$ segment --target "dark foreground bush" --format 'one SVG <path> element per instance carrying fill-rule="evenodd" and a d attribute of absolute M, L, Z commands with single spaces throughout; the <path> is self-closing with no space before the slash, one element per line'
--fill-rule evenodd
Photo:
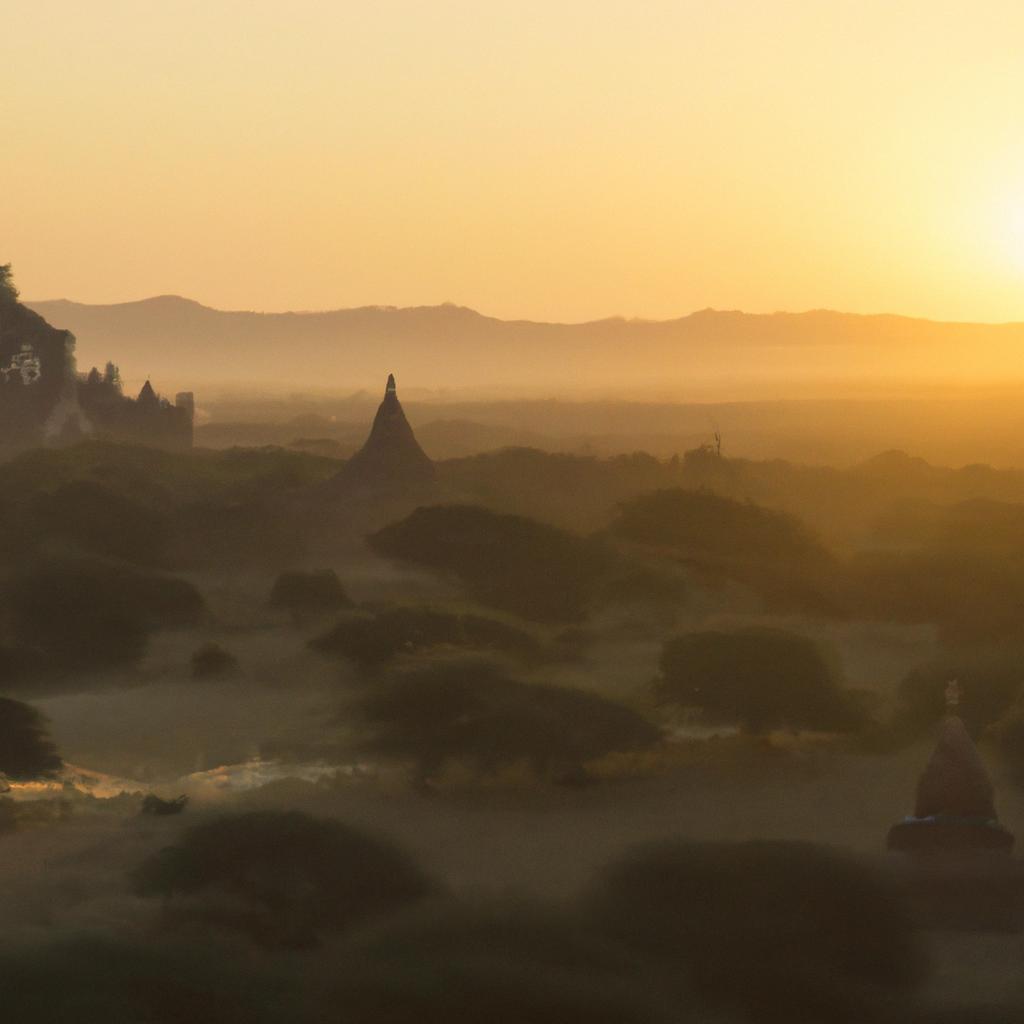
<path fill-rule="evenodd" d="M 369 543 L 376 552 L 454 576 L 465 583 L 478 601 L 535 621 L 570 622 L 582 620 L 609 565 L 609 555 L 599 543 L 531 519 L 492 512 L 481 507 L 459 505 L 422 507 L 405 519 L 389 525 L 370 536 Z"/>
<path fill-rule="evenodd" d="M 8 698 L 0 698 L 0 773 L 13 781 L 25 781 L 53 776 L 61 770 L 63 763 L 47 732 L 45 719 L 34 707 Z"/>
<path fill-rule="evenodd" d="M 570 1024 L 639 1024 L 707 1022 L 706 1007 L 692 1000 L 669 999 L 667 993 L 652 985 L 631 954 L 603 937 L 587 933 L 578 923 L 555 913 L 520 907 L 472 908 L 438 907 L 387 924 L 344 948 L 328 1001 L 339 1008 L 338 1020 L 359 1024 L 452 1024 L 459 1021 L 469 1024 Z"/>
<path fill-rule="evenodd" d="M 526 632 L 497 620 L 475 615 L 458 615 L 426 608 L 407 607 L 383 610 L 373 615 L 354 616 L 344 620 L 327 633 L 310 642 L 310 646 L 322 653 L 346 657 L 367 668 L 382 664 L 402 654 L 413 654 L 442 647 L 463 648 L 497 652 L 529 660 L 539 658 L 541 651 L 540 644 Z"/>
<path fill-rule="evenodd" d="M 265 969 L 244 971 L 242 965 L 228 962 L 222 950 L 143 944 L 87 935 L 0 952 L 0 988 L 4 993 L 4 1015 L 7 1020 L 38 1024 L 183 1024 L 271 1024 L 296 1019 L 294 993 L 287 993 L 269 978 Z"/>
<path fill-rule="evenodd" d="M 659 699 L 686 708 L 699 709 L 707 720 L 714 723 L 738 722 L 754 732 L 783 726 L 831 731 L 848 731 L 864 724 L 864 715 L 850 695 L 837 684 L 833 671 L 813 641 L 796 633 L 769 629 L 694 632 L 666 642 L 661 659 L 662 679 L 655 685 Z"/>
<path fill-rule="evenodd" d="M 461 762 L 486 775 L 517 762 L 526 762 L 537 775 L 555 778 L 574 775 L 588 761 L 610 753 L 646 749 L 659 741 L 660 730 L 632 710 L 595 695 L 572 689 L 525 683 L 507 677 L 498 666 L 477 662 L 452 662 L 400 676 L 367 695 L 351 710 L 364 727 L 363 750 L 373 755 L 413 761 L 422 780 L 436 773 L 447 760 Z"/>
<path fill-rule="evenodd" d="M 920 981 L 923 963 L 907 913 L 887 880 L 846 856 L 809 844 L 782 842 L 665 844 L 639 848 L 608 868 L 585 898 L 586 913 L 597 928 L 646 957 L 682 973 L 699 994 L 715 1002 L 742 1008 L 752 1020 L 785 1024 L 800 1021 L 860 1022 L 871 1019 L 869 1007 Z"/>
<path fill-rule="evenodd" d="M 200 923 L 244 931 L 261 944 L 271 946 L 302 946 L 314 943 L 323 930 L 341 930 L 415 902 L 431 892 L 431 884 L 405 853 L 336 821 L 313 818 L 302 813 L 261 811 L 220 818 L 187 828 L 179 843 L 161 851 L 142 864 L 133 877 L 139 895 L 175 897 L 168 905 L 168 924 Z"/>
<path fill-rule="evenodd" d="M 327 612 L 350 606 L 351 602 L 344 590 L 337 575 L 332 569 L 316 571 L 289 571 L 281 573 L 275 581 L 270 597 L 270 606 L 286 609 L 295 613 L 306 613 Z"/>
<path fill-rule="evenodd" d="M 58 667 L 70 669 L 98 668 L 133 662 L 143 655 L 149 633 L 158 627 L 192 625 L 200 619 L 204 602 L 196 589 L 185 581 L 109 563 L 87 560 L 42 563 L 14 578 L 5 596 L 16 641 L 23 647 L 41 651 Z"/>

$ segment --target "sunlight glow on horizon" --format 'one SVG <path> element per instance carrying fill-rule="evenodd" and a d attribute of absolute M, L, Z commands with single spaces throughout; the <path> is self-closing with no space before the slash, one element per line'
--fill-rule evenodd
<path fill-rule="evenodd" d="M 11 261 L 23 296 L 112 303 L 173 292 L 221 309 L 316 310 L 365 305 L 431 305 L 447 301 L 505 318 L 581 321 L 616 315 L 662 320 L 707 307 L 763 312 L 823 308 L 957 320 L 1024 321 L 1024 185 L 1014 198 L 1010 181 L 1024 181 L 1018 106 L 1024 91 L 1024 7 L 1011 0 L 948 3 L 821 0 L 654 0 L 641 6 L 617 0 L 386 1 L 373 5 L 182 0 L 174 5 L 45 0 L 5 10 L 0 65 L 4 128 L 0 172 L 0 263 Z"/>

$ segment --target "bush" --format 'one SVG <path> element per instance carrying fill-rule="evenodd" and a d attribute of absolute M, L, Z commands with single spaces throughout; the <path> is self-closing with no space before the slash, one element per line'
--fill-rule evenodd
<path fill-rule="evenodd" d="M 169 920 L 196 920 L 246 932 L 259 943 L 270 946 L 300 946 L 312 944 L 322 931 L 345 929 L 417 901 L 430 893 L 433 887 L 406 854 L 341 823 L 294 812 L 256 811 L 217 819 L 188 828 L 177 845 L 166 848 L 143 863 L 134 876 L 137 893 L 144 896 L 197 897 L 198 901 L 170 904 Z"/>
<path fill-rule="evenodd" d="M 536 621 L 571 622 L 582 620 L 595 595 L 595 590 L 609 567 L 609 555 L 599 543 L 520 516 L 499 514 L 477 506 L 452 505 L 419 508 L 407 518 L 383 528 L 369 537 L 370 546 L 381 555 L 403 560 L 458 577 L 481 602 Z"/>
<path fill-rule="evenodd" d="M 264 1024 L 293 1019 L 295 993 L 282 991 L 265 969 L 255 973 L 250 965 L 227 961 L 222 949 L 170 947 L 82 934 L 43 944 L 4 949 L 0 956 L 0 987 L 4 992 L 5 1014 L 12 1020 L 46 1024 L 118 1024 L 144 1021 L 151 1024 Z"/>
<path fill-rule="evenodd" d="M 970 644 L 1024 640 L 1024 630 L 1018 610 L 1024 601 L 1024 568 L 986 555 L 944 547 L 904 552 L 865 553 L 857 557 L 850 566 L 850 601 L 860 615 L 877 620 L 937 624 L 942 639 L 952 643 Z"/>
<path fill-rule="evenodd" d="M 164 516 L 93 481 L 75 480 L 60 486 L 53 492 L 40 495 L 35 500 L 32 520 L 38 541 L 65 540 L 89 553 L 149 565 L 157 565 L 162 562 L 170 534 L 168 522 Z"/>
<path fill-rule="evenodd" d="M 989 730 L 997 757 L 1006 776 L 1017 787 L 1024 788 L 1024 703 L 1017 701 Z"/>
<path fill-rule="evenodd" d="M 597 928 L 655 962 L 684 973 L 699 994 L 723 1004 L 737 1003 L 755 1021 L 789 1024 L 793 1021 L 818 1020 L 860 1022 L 871 1017 L 865 1010 L 871 995 L 909 987 L 921 978 L 922 962 L 908 915 L 885 878 L 846 857 L 821 847 L 795 842 L 667 843 L 638 848 L 607 869 L 585 897 L 585 909 Z"/>
<path fill-rule="evenodd" d="M 663 1024 L 707 1021 L 705 1006 L 690 999 L 670 1001 L 666 992 L 657 990 L 629 953 L 601 936 L 594 935 L 566 915 L 520 906 L 469 908 L 449 904 L 408 915 L 354 941 L 345 950 L 332 985 L 329 1002 L 344 1009 L 345 1020 L 354 1024 L 452 1024 L 457 1021 L 497 1024 L 565 1024 L 585 1021 L 591 1024 Z"/>
<path fill-rule="evenodd" d="M 633 711 L 598 696 L 571 689 L 524 683 L 508 678 L 498 667 L 476 661 L 438 665 L 401 676 L 366 696 L 352 709 L 366 731 L 361 747 L 370 754 L 414 761 L 422 780 L 437 772 L 447 759 L 463 762 L 484 775 L 518 762 L 527 762 L 538 775 L 556 777 L 577 772 L 586 762 L 609 753 L 643 749 L 654 745 L 661 736 L 656 728 Z"/>
<path fill-rule="evenodd" d="M 196 588 L 184 581 L 107 563 L 84 560 L 42 563 L 14 578 L 7 594 L 15 638 L 21 646 L 41 650 L 62 668 L 87 669 L 130 663 L 143 655 L 149 632 L 161 626 L 193 625 L 200 617 L 204 604 Z"/>
<path fill-rule="evenodd" d="M 1022 693 L 1024 685 L 1024 657 L 1003 653 L 971 656 L 917 667 L 907 674 L 899 684 L 894 725 L 898 732 L 908 736 L 917 736 L 933 730 L 947 713 L 945 694 L 948 683 L 955 679 L 959 683 L 961 695 L 957 712 L 973 737 L 980 737 L 986 728 L 1004 716 Z"/>
<path fill-rule="evenodd" d="M 687 634 L 666 642 L 661 657 L 662 676 L 655 688 L 658 698 L 681 707 L 699 709 L 707 721 L 714 723 L 740 722 L 750 731 L 759 732 L 782 726 L 831 731 L 849 731 L 864 724 L 864 713 L 837 683 L 832 670 L 813 641 L 797 634 L 771 628 L 733 631 L 707 631 Z"/>
<path fill-rule="evenodd" d="M 705 491 L 667 489 L 640 496 L 619 506 L 619 513 L 611 528 L 612 535 L 635 543 L 674 550 L 682 560 L 706 573 L 737 580 L 753 588 L 775 606 L 805 609 L 818 613 L 838 610 L 842 602 L 834 583 L 838 568 L 834 559 L 799 520 L 787 514 L 762 508 L 750 502 L 740 502 Z"/>
<path fill-rule="evenodd" d="M 331 569 L 316 571 L 289 571 L 281 573 L 275 582 L 271 592 L 270 603 L 272 607 L 284 608 L 294 612 L 307 613 L 331 611 L 350 606 L 351 602 L 344 590 L 336 573 Z"/>
<path fill-rule="evenodd" d="M 323 653 L 347 657 L 367 668 L 383 664 L 401 654 L 412 654 L 441 647 L 464 648 L 495 651 L 529 659 L 539 657 L 540 645 L 529 634 L 499 621 L 474 615 L 460 615 L 423 608 L 397 608 L 381 611 L 372 616 L 357 616 L 342 621 L 326 634 L 311 641 L 310 646 Z"/>
<path fill-rule="evenodd" d="M 63 763 L 47 732 L 45 719 L 37 710 L 29 705 L 7 698 L 0 698 L 0 774 L 14 781 L 26 781 L 54 776 L 62 769 Z"/>
<path fill-rule="evenodd" d="M 194 678 L 218 678 L 233 674 L 238 670 L 238 662 L 235 656 L 216 643 L 210 642 L 197 649 L 191 657 L 191 673 Z"/>

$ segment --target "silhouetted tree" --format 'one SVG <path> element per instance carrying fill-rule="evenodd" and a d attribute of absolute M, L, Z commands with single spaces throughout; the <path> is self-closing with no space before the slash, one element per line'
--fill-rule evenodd
<path fill-rule="evenodd" d="M 498 666 L 473 661 L 444 663 L 403 675 L 377 688 L 351 710 L 366 728 L 362 746 L 368 753 L 414 761 L 421 779 L 427 779 L 449 759 L 465 763 L 482 773 L 492 773 L 505 766 L 525 760 L 540 776 L 574 775 L 586 761 L 611 753 L 649 748 L 660 740 L 659 730 L 632 710 L 593 694 L 566 688 L 525 683 L 508 678 Z"/>
<path fill-rule="evenodd" d="M 73 480 L 58 487 L 52 492 L 39 495 L 33 503 L 32 520 L 37 542 L 40 546 L 50 546 L 54 540 L 66 541 L 89 553 L 127 560 L 143 565 L 160 565 L 163 561 L 172 531 L 168 517 L 142 503 L 94 481 Z"/>
<path fill-rule="evenodd" d="M 17 288 L 14 286 L 12 274 L 12 266 L 9 264 L 0 265 L 0 302 L 16 302 L 19 295 Z"/>
<path fill-rule="evenodd" d="M 59 772 L 64 764 L 48 734 L 44 717 L 33 707 L 12 699 L 0 697 L 0 773 L 13 780 L 24 781 L 49 777 Z"/>
<path fill-rule="evenodd" d="M 520 516 L 500 514 L 474 505 L 420 507 L 405 520 L 386 526 L 368 538 L 375 551 L 455 576 L 467 584 L 473 595 L 482 602 L 536 621 L 571 622 L 583 618 L 610 563 L 608 552 L 596 540 L 579 537 L 561 529 Z"/>
<path fill-rule="evenodd" d="M 497 620 L 475 615 L 461 615 L 425 608 L 406 607 L 381 610 L 373 615 L 359 615 L 343 620 L 325 634 L 310 641 L 310 646 L 323 653 L 344 656 L 367 668 L 379 665 L 403 654 L 413 654 L 437 648 L 448 647 L 500 652 L 528 660 L 539 659 L 542 650 L 538 641 L 524 631 Z"/>
<path fill-rule="evenodd" d="M 798 634 L 772 629 L 689 632 L 666 643 L 661 656 L 662 677 L 655 687 L 660 699 L 682 707 L 699 709 L 708 721 L 720 723 L 739 722 L 754 733 L 781 726 L 843 731 L 864 725 L 864 716 L 847 693 L 840 688 L 829 665 L 813 641 Z"/>
<path fill-rule="evenodd" d="M 9 942 L 0 953 L 0 986 L 5 994 L 5 1012 L 13 1020 L 45 1024 L 114 1024 L 145 1021 L 150 1024 L 268 1024 L 304 1019 L 295 1007 L 302 997 L 270 970 L 253 971 L 252 964 L 194 942 L 188 945 L 163 945 L 134 938 L 118 939 L 87 933 L 18 946 Z"/>
<path fill-rule="evenodd" d="M 194 678 L 221 678 L 235 673 L 239 667 L 237 658 L 218 644 L 214 642 L 209 642 L 195 651 L 191 658 L 191 673 Z"/>
<path fill-rule="evenodd" d="M 143 655 L 149 633 L 160 626 L 194 624 L 202 613 L 203 601 L 195 587 L 182 580 L 140 572 L 129 567 L 82 559 L 44 562 L 26 568 L 11 582 L 6 596 L 16 640 L 26 648 L 39 650 L 63 669 L 86 669 L 128 663 Z"/>
<path fill-rule="evenodd" d="M 434 888 L 414 862 L 401 851 L 337 821 L 314 818 L 298 812 L 257 811 L 219 818 L 188 828 L 177 845 L 166 848 L 143 863 L 133 876 L 138 893 L 145 896 L 184 897 L 183 901 L 167 903 L 169 923 L 199 919 L 213 925 L 244 931 L 263 945 L 300 946 L 314 942 L 321 931 L 347 928 L 421 900 Z"/>
<path fill-rule="evenodd" d="M 564 1024 L 571 1022 L 601 1024 L 703 1024 L 709 1019 L 705 1002 L 690 995 L 681 999 L 678 987 L 669 993 L 652 984 L 652 974 L 626 949 L 593 932 L 567 914 L 520 905 L 467 907 L 447 902 L 390 922 L 350 943 L 331 981 L 328 1002 L 344 1010 L 344 1019 L 351 1024 L 452 1024 L 457 1021 L 496 1024 Z M 728 1018 L 714 1016 L 715 1024 L 727 1024 Z"/>
<path fill-rule="evenodd" d="M 957 657 L 913 668 L 901 681 L 898 689 L 894 725 L 898 732 L 910 737 L 932 732 L 947 712 L 945 695 L 948 683 L 955 678 L 959 683 L 961 695 L 957 713 L 963 720 L 972 736 L 979 738 L 986 728 L 1001 719 L 1024 692 L 1024 656 L 1010 652 L 994 652 L 987 654 Z"/>
<path fill-rule="evenodd" d="M 894 992 L 910 987 L 922 977 L 923 960 L 907 912 L 892 884 L 881 874 L 829 849 L 796 842 L 664 843 L 638 848 L 610 866 L 585 897 L 585 908 L 597 928 L 649 958 L 681 973 L 699 994 L 721 1004 L 741 1006 L 752 1021 L 780 1024 L 813 1020 L 858 1024 L 874 1018 L 869 1008 L 891 1002 Z"/>
<path fill-rule="evenodd" d="M 270 606 L 288 609 L 293 612 L 306 613 L 330 611 L 352 605 L 337 575 L 332 569 L 315 571 L 288 571 L 280 574 L 273 585 L 270 597 Z"/>
<path fill-rule="evenodd" d="M 1009 780 L 1018 787 L 1024 789 L 1024 703 L 1017 701 L 1006 712 L 988 731 L 1003 771 Z"/>

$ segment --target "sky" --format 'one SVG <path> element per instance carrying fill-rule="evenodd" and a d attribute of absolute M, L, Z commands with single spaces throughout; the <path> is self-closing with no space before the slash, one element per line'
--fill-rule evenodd
<path fill-rule="evenodd" d="M 578 321 L 617 315 L 665 319 L 708 306 L 757 312 L 822 308 L 983 321 L 1024 320 L 1024 59 L 1024 5 L 1017 0 L 629 0 L 376 0 L 372 2 L 230 0 L 0 0 L 0 262 L 11 262 L 23 297 L 105 303 L 173 293 L 224 309 L 279 310 L 453 302 L 506 318 Z"/>

